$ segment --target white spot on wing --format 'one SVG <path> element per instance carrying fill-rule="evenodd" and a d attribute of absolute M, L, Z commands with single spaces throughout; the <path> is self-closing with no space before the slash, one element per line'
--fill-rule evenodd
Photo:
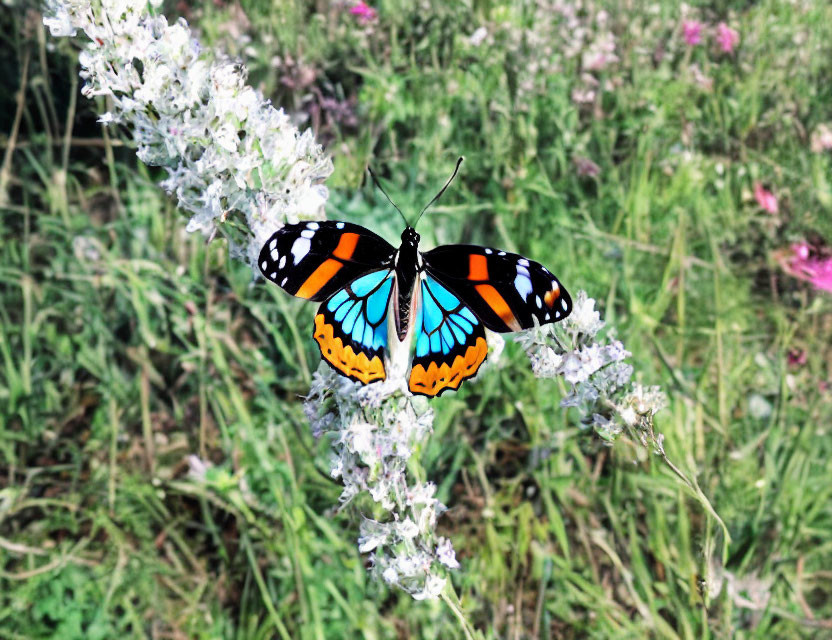
<path fill-rule="evenodd" d="M 316 222 L 310 222 L 306 224 L 307 229 L 315 230 L 319 229 L 319 224 Z"/>
<path fill-rule="evenodd" d="M 343 222 L 339 222 L 336 224 L 336 228 L 339 229 L 343 229 L 345 225 L 344 224 Z"/>
<path fill-rule="evenodd" d="M 271 278 L 269 279 L 275 280 L 277 275 L 277 273 L 276 272 L 272 272 L 269 277 Z"/>
<path fill-rule="evenodd" d="M 263 261 L 261 264 L 261 269 L 264 270 L 266 269 L 268 265 L 267 261 Z"/>
<path fill-rule="evenodd" d="M 505 256 L 506 254 L 506 252 L 504 251 L 499 251 L 497 255 L 500 256 Z"/>
<path fill-rule="evenodd" d="M 550 320 L 550 314 L 547 312 L 545 315 L 545 320 Z"/>
<path fill-rule="evenodd" d="M 518 271 L 518 274 L 514 281 L 514 286 L 523 299 L 526 300 L 533 290 L 532 283 L 528 275 L 523 274 Z"/>
<path fill-rule="evenodd" d="M 538 295 L 536 296 L 535 297 L 535 301 L 538 308 L 542 308 L 542 301 L 539 295 Z"/>
<path fill-rule="evenodd" d="M 280 284 L 281 286 L 285 286 L 286 282 L 287 284 L 288 277 L 287 277 L 283 279 Z"/>
<path fill-rule="evenodd" d="M 276 247 L 277 243 L 277 239 L 275 238 L 271 241 L 270 245 L 270 249 L 274 250 Z"/>
<path fill-rule="evenodd" d="M 304 238 L 310 239 L 315 236 L 315 232 L 314 231 L 309 229 L 306 229 L 301 232 L 301 237 Z"/>
<path fill-rule="evenodd" d="M 523 267 L 528 267 L 529 265 L 529 260 L 528 260 L 524 258 L 520 258 L 522 259 L 518 260 L 518 264 Z"/>
<path fill-rule="evenodd" d="M 567 305 L 565 299 L 562 298 L 561 301 L 561 306 L 564 312 L 565 311 L 567 310 Z"/>
<path fill-rule="evenodd" d="M 518 263 L 516 269 L 517 275 L 514 281 L 514 285 L 520 295 L 526 300 L 532 292 L 533 288 L 528 269 Z"/>
<path fill-rule="evenodd" d="M 277 250 L 276 249 L 272 249 L 271 252 L 271 256 L 273 261 L 275 261 L 277 260 L 279 255 Z"/>
<path fill-rule="evenodd" d="M 285 266 L 286 262 L 286 257 L 285 255 L 281 257 L 278 267 L 282 270 Z"/>
<path fill-rule="evenodd" d="M 492 249 L 488 248 L 487 248 L 483 251 L 485 251 L 485 254 L 489 255 L 493 253 Z"/>
<path fill-rule="evenodd" d="M 291 252 L 293 256 L 293 264 L 297 264 L 306 256 L 309 251 L 311 244 L 309 238 L 302 237 L 295 240 L 291 248 Z"/>

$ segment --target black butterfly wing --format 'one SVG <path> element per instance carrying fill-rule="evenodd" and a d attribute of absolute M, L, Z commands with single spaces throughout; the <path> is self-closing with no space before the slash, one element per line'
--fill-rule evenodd
<path fill-rule="evenodd" d="M 572 312 L 572 302 L 568 293 L 555 276 L 539 263 L 518 255 L 495 249 L 472 245 L 443 245 L 421 255 L 427 272 L 451 291 L 470 308 L 487 328 L 497 332 L 517 331 L 563 320 Z"/>
<path fill-rule="evenodd" d="M 263 247 L 259 255 L 258 264 L 263 275 L 292 295 L 316 301 L 325 300 L 357 278 L 369 272 L 391 267 L 395 253 L 393 246 L 372 231 L 355 224 L 333 221 L 316 221 L 286 225 L 273 234 Z"/>

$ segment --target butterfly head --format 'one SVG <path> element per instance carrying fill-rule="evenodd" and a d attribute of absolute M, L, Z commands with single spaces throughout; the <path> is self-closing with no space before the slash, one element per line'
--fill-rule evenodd
<path fill-rule="evenodd" d="M 417 247 L 420 240 L 420 236 L 413 227 L 408 225 L 402 234 L 401 238 L 403 246 L 408 246 Z"/>

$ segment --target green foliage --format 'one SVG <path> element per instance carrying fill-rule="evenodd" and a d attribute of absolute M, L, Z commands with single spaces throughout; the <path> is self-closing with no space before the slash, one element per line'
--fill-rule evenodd
<path fill-rule="evenodd" d="M 559 404 L 562 390 L 532 376 L 521 351 L 509 343 L 502 360 L 461 391 L 436 400 L 436 430 L 420 458 L 449 510 L 439 527 L 453 541 L 464 568 L 453 577 L 464 617 L 485 637 L 815 638 L 829 628 L 832 501 L 830 298 L 781 273 L 773 255 L 799 238 L 832 242 L 830 155 L 810 152 L 809 137 L 819 124 L 832 120 L 832 9 L 825 3 L 712 3 L 700 17 L 732 22 L 743 38 L 735 55 L 722 55 L 707 43 L 689 51 L 679 37 L 676 5 L 628 11 L 611 2 L 586 5 L 586 24 L 605 6 L 620 62 L 595 74 L 607 85 L 590 104 L 575 104 L 572 91 L 583 86 L 579 60 L 557 54 L 569 44 L 533 2 L 380 3 L 378 22 L 365 28 L 335 3 L 250 1 L 236 4 L 181 7 L 211 45 L 245 57 L 254 83 L 290 111 L 306 114 L 335 158 L 329 216 L 363 222 L 395 242 L 401 225 L 386 203 L 361 184 L 365 164 L 376 165 L 405 214 L 413 215 L 436 192 L 459 154 L 467 158 L 456 184 L 419 226 L 425 243 L 477 242 L 522 252 L 549 265 L 572 291 L 582 288 L 603 303 L 604 317 L 629 349 L 640 382 L 663 386 L 671 405 L 656 417 L 669 458 L 700 487 L 730 531 L 728 547 L 714 518 L 660 460 L 626 439 L 609 448 L 589 436 Z M 17 10 L 2 14 L 5 91 L 0 94 L 0 134 L 11 159 L 2 168 L 0 247 L 0 636 L 14 638 L 194 637 L 211 638 L 466 637 L 446 603 L 419 603 L 370 581 L 354 543 L 359 524 L 350 510 L 335 511 L 340 487 L 327 476 L 327 445 L 310 437 L 300 403 L 319 359 L 309 335 L 313 308 L 252 280 L 247 267 L 229 262 L 223 244 L 185 235 L 182 218 L 154 185 L 163 175 L 140 165 L 122 135 L 96 125 L 97 105 L 78 95 L 76 55 L 67 41 L 52 41 Z M 779 197 L 780 215 L 762 213 L 751 193 L 756 180 L 768 185 Z M 534 32 L 553 48 L 552 69 L 532 69 L 542 50 Z M 578 175 L 577 156 L 597 162 L 598 177 Z M 189 454 L 211 464 L 200 478 L 189 474 Z M 479 25 L 487 25 L 491 40 L 477 47 L 468 38 Z M 14 131 L 19 83 L 26 82 L 18 129 Z M 789 353 L 806 353 L 806 364 L 790 364 Z"/>

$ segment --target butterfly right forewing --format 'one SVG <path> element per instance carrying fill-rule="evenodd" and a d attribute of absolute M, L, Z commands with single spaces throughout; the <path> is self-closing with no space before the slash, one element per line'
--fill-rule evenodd
<path fill-rule="evenodd" d="M 474 245 L 442 245 L 422 255 L 428 273 L 443 284 L 474 312 L 487 328 L 497 332 L 512 332 L 562 320 L 570 314 L 572 309 L 571 297 L 555 276 L 543 265 L 520 255 Z"/>

